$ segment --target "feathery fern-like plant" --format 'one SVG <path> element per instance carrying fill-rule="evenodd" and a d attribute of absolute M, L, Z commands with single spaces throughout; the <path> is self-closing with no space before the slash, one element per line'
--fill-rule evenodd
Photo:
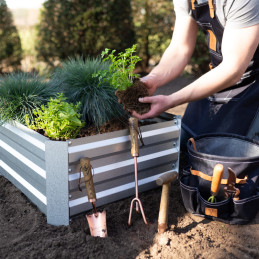
<path fill-rule="evenodd" d="M 0 81 L 0 123 L 16 121 L 22 124 L 26 125 L 25 116 L 27 115 L 30 121 L 34 121 L 33 110 L 41 107 L 41 105 L 46 104 L 50 97 L 54 97 L 57 91 L 43 78 L 38 76 L 27 73 L 21 72 L 14 73 L 8 74 L 2 77 Z"/>
<path fill-rule="evenodd" d="M 53 74 L 51 81 L 53 85 L 58 87 L 65 95 L 69 101 L 74 103 L 81 102 L 81 108 L 80 113 L 82 114 L 82 118 L 89 124 L 93 124 L 98 127 L 102 125 L 106 122 L 112 119 L 121 117 L 121 116 L 125 115 L 122 105 L 119 104 L 115 95 L 115 89 L 107 81 L 100 84 L 99 78 L 92 76 L 99 71 L 108 70 L 110 64 L 107 62 L 102 62 L 102 58 L 87 58 L 84 60 L 81 56 L 76 58 L 71 58 L 63 62 L 61 67 L 56 70 Z"/>

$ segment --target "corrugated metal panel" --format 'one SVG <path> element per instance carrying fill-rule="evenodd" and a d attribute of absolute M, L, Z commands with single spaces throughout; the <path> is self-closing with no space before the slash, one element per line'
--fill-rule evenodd
<path fill-rule="evenodd" d="M 0 127 L 0 169 L 1 173 L 26 195 L 43 213 L 47 213 L 46 180 L 45 162 L 43 157 L 45 146 L 42 139 L 41 137 L 34 139 L 35 132 L 32 131 L 21 125 L 19 129 L 12 125 L 6 124 Z M 28 141 L 25 139 L 28 138 Z"/>
<path fill-rule="evenodd" d="M 1 154 L 0 161 L 0 168 L 1 174 L 11 182 L 22 192 L 45 214 L 47 213 L 47 200 L 46 196 L 37 189 L 36 189 L 34 185 L 25 180 L 19 173 L 19 168 L 18 168 L 14 165 L 9 165 L 7 160 L 2 160 L 2 156 Z"/>
<path fill-rule="evenodd" d="M 1 132 L 4 136 L 5 135 L 11 139 L 15 139 L 15 142 L 26 148 L 32 153 L 33 153 L 39 157 L 39 158 L 44 159 L 45 157 L 45 142 L 48 138 L 45 137 L 30 129 L 29 129 L 23 125 L 22 125 L 18 123 L 13 124 L 15 125 L 5 124 L 0 127 L 0 134 Z"/>
<path fill-rule="evenodd" d="M 131 172 L 120 171 L 122 172 L 116 177 L 109 177 L 105 179 L 102 180 L 104 181 L 96 181 L 96 175 L 93 176 L 94 183 L 96 192 L 102 192 L 108 189 L 109 189 L 121 186 L 119 185 L 124 185 L 131 182 L 134 182 L 134 173 L 132 173 L 132 166 L 131 168 Z M 159 165 L 152 168 L 149 168 L 141 170 L 138 167 L 138 178 L 139 180 L 154 176 L 155 175 L 159 175 L 164 172 L 172 170 L 172 166 L 168 164 L 164 165 Z M 75 191 L 71 192 L 70 191 L 71 196 L 70 201 L 79 197 L 87 196 L 86 195 L 85 185 L 83 179 L 81 179 L 80 184 L 82 191 L 83 192 L 79 191 L 78 186 L 78 179 L 76 182 L 75 181 L 73 187 L 72 185 L 69 187 Z"/>
<path fill-rule="evenodd" d="M 25 180 L 33 186 L 38 190 L 44 195 L 46 195 L 46 179 L 41 176 L 29 167 L 27 166 L 14 156 L 11 155 L 4 150 L 0 147 L 1 151 L 1 160 L 3 160 L 7 165 L 11 167 Z"/>
<path fill-rule="evenodd" d="M 81 138 L 80 141 L 76 140 L 72 140 L 68 150 L 69 154 L 69 163 L 77 162 L 82 157 L 88 157 L 103 156 L 107 154 L 114 153 L 130 149 L 130 139 L 128 130 L 124 130 L 105 134 L 101 134 L 99 139 L 94 136 L 85 138 Z M 142 132 L 142 136 L 145 145 L 150 145 L 154 144 L 158 142 L 163 142 L 172 139 L 177 139 L 179 136 L 179 127 L 171 122 L 163 122 L 165 123 L 156 124 L 148 126 L 144 126 L 141 128 Z"/>
<path fill-rule="evenodd" d="M 118 192 L 119 194 L 119 199 L 122 199 L 135 195 L 135 181 L 132 181 L 127 184 L 119 186 L 114 188 L 108 189 L 102 192 L 97 192 L 97 198 L 96 207 L 101 206 L 118 200 Z M 83 212 L 92 209 L 92 204 L 88 202 L 88 199 L 86 195 L 73 200 L 69 201 L 70 215 L 72 216 Z M 139 188 L 139 192 L 141 192 L 156 188 L 157 188 L 155 181 L 158 177 L 164 173 L 166 173 L 167 172 L 163 172 L 162 174 L 158 174 L 158 175 L 147 178 L 146 178 L 139 180 L 138 184 Z M 143 204 L 144 209 L 145 208 L 145 204 Z"/>
<path fill-rule="evenodd" d="M 17 143 L 16 140 L 16 136 L 11 139 L 4 135 L 0 133 L 0 147 L 10 156 L 14 157 L 22 163 L 33 170 L 39 175 L 43 178 L 46 179 L 45 163 L 44 158 L 42 159 L 37 156 L 34 151 L 30 151 L 27 146 L 27 144 L 25 141 L 21 144 L 23 145 Z"/>
<path fill-rule="evenodd" d="M 77 146 L 72 139 L 69 149 L 69 166 L 70 172 L 69 177 L 70 199 L 69 204 L 71 216 L 77 213 L 83 212 L 87 207 L 87 199 L 86 192 L 84 188 L 83 176 L 81 173 L 81 186 L 84 191 L 78 191 L 78 186 L 80 174 L 80 167 L 79 160 L 83 157 L 89 157 L 93 166 L 94 182 L 97 194 L 98 202 L 96 205 L 121 199 L 134 194 L 134 189 L 135 185 L 134 178 L 134 160 L 131 156 L 130 151 L 130 137 L 124 134 L 129 134 L 129 130 L 120 131 L 118 135 L 114 134 L 107 134 L 107 139 L 104 133 L 101 140 L 99 137 L 97 143 L 87 139 L 77 140 Z M 145 190 L 156 187 L 155 181 L 159 175 L 171 170 L 178 168 L 179 158 L 179 152 L 180 120 L 176 119 L 169 121 L 141 127 L 143 140 L 145 145 L 140 148 L 140 154 L 138 158 L 138 171 L 139 185 L 147 186 Z"/>
<path fill-rule="evenodd" d="M 114 163 L 107 163 L 106 165 L 99 167 L 92 167 L 94 168 L 93 172 L 95 181 L 97 183 L 106 179 L 115 178 L 120 176 L 124 174 L 133 173 L 134 167 L 134 161 L 132 157 L 127 158 L 129 159 L 123 161 L 119 160 Z M 168 164 L 171 166 L 177 162 L 178 155 L 175 149 L 170 149 L 140 157 L 138 159 L 138 170 L 142 170 Z M 80 164 L 75 168 L 79 169 L 69 175 L 69 181 L 72 186 L 76 186 L 79 179 L 80 173 Z M 83 179 L 82 173 L 81 178 Z M 150 157 L 155 157 L 153 159 Z"/>

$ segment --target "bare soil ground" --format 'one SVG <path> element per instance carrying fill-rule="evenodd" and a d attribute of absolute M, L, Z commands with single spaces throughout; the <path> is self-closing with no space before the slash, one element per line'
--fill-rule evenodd
<path fill-rule="evenodd" d="M 0 258 L 98 258 L 120 258 L 124 259 L 131 258 L 143 259 L 148 258 L 187 258 L 210 258 L 214 259 L 229 258 L 259 258 L 259 213 L 253 221 L 246 225 L 231 225 L 194 216 L 187 212 L 183 205 L 178 180 L 173 184 L 170 194 L 170 207 L 168 221 L 169 229 L 163 234 L 157 234 L 157 223 L 161 193 L 161 188 L 142 193 L 140 196 L 149 225 L 145 225 L 141 216 L 134 211 L 132 218 L 132 226 L 128 227 L 127 223 L 129 214 L 130 204 L 132 197 L 98 208 L 98 212 L 105 209 L 107 214 L 107 224 L 108 238 L 92 237 L 84 213 L 72 219 L 69 226 L 52 226 L 47 224 L 46 218 L 20 191 L 4 178 L 0 176 Z M 166 87 L 164 91 L 171 91 L 173 84 L 177 87 L 183 86 L 192 79 L 181 78 L 174 81 L 171 85 Z M 175 114 L 183 114 L 185 106 L 177 111 L 169 110 Z M 180 174 L 185 162 L 181 161 Z"/>

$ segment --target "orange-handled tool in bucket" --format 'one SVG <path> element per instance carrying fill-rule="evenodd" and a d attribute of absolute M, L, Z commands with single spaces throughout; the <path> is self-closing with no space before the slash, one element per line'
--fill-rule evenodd
<path fill-rule="evenodd" d="M 93 206 L 94 212 L 93 214 L 87 215 L 86 216 L 89 226 L 91 234 L 91 236 L 107 237 L 106 218 L 106 211 L 101 212 L 97 212 L 96 205 L 95 207 L 96 198 L 96 194 L 94 185 L 93 180 L 92 171 L 92 167 L 90 163 L 90 159 L 88 158 L 82 158 L 81 160 L 80 158 L 81 171 L 83 172 L 85 185 L 88 197 L 89 202 L 91 202 Z"/>
<path fill-rule="evenodd" d="M 210 193 L 211 191 L 211 195 L 208 199 L 209 202 L 214 203 L 216 202 L 216 197 L 219 191 L 221 183 L 221 181 L 223 177 L 224 170 L 224 166 L 221 164 L 217 164 L 214 166 L 213 173 L 211 187 Z"/>
<path fill-rule="evenodd" d="M 132 157 L 134 157 L 135 180 L 135 195 L 136 197 L 131 201 L 129 217 L 128 224 L 130 227 L 131 223 L 132 211 L 134 202 L 136 202 L 136 211 L 139 212 L 139 207 L 145 224 L 148 224 L 146 219 L 142 204 L 138 196 L 138 179 L 137 162 L 137 158 L 139 155 L 138 135 L 138 119 L 136 118 L 130 117 L 129 120 L 129 125 L 131 141 L 131 153 Z"/>

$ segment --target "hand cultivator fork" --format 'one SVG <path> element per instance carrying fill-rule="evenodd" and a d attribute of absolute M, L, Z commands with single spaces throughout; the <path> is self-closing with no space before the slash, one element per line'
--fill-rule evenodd
<path fill-rule="evenodd" d="M 136 197 L 131 201 L 129 217 L 128 223 L 129 227 L 131 225 L 131 221 L 133 206 L 134 202 L 136 202 L 136 210 L 139 214 L 139 207 L 145 224 L 148 224 L 146 219 L 142 204 L 138 196 L 138 181 L 137 162 L 137 158 L 139 155 L 138 136 L 138 119 L 132 117 L 130 118 L 129 119 L 129 124 L 131 140 L 131 153 L 132 157 L 134 157 L 135 180 L 135 191 Z"/>

